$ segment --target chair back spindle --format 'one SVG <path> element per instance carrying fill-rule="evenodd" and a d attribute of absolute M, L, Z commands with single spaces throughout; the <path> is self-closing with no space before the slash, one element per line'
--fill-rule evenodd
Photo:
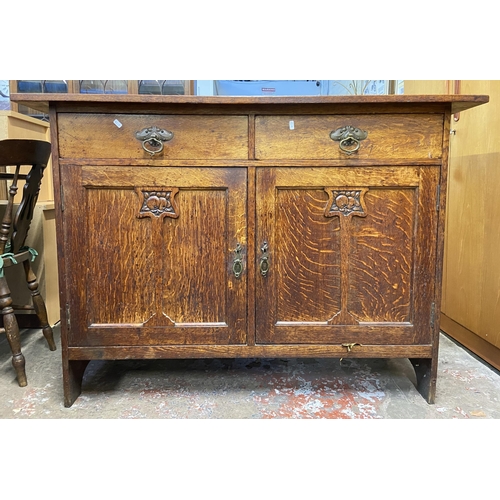
<path fill-rule="evenodd" d="M 11 182 L 8 192 L 8 197 L 3 218 L 0 224 L 0 315 L 3 325 L 0 329 L 0 333 L 6 334 L 12 353 L 12 363 L 17 375 L 18 383 L 22 388 L 27 385 L 24 356 L 21 351 L 19 327 L 14 310 L 33 310 L 37 316 L 50 350 L 56 350 L 52 329 L 48 322 L 45 303 L 40 293 L 37 278 L 30 264 L 38 253 L 34 248 L 28 248 L 25 244 L 33 216 L 43 175 L 51 153 L 51 144 L 45 141 L 22 139 L 0 140 L 0 167 L 14 167 L 14 172 L 0 172 L 0 178 Z M 27 287 L 31 293 L 32 305 L 15 305 L 12 300 L 10 287 L 3 267 L 8 267 L 23 264 Z M 19 180 L 25 180 L 20 203 L 15 203 Z M 29 174 L 21 174 L 21 166 L 30 166 Z"/>
<path fill-rule="evenodd" d="M 0 141 L 0 166 L 15 166 L 15 173 L 0 173 L 0 179 L 7 179 L 12 181 L 9 191 L 7 204 L 2 222 L 0 226 L 0 254 L 7 252 L 15 253 L 23 247 L 30 227 L 39 193 L 44 170 L 47 165 L 50 155 L 50 143 L 44 141 L 20 139 L 9 139 Z M 14 215 L 14 198 L 18 192 L 18 179 L 24 179 L 23 196 Z M 32 170 L 26 175 L 20 174 L 20 167 L 24 165 L 30 166 Z"/>

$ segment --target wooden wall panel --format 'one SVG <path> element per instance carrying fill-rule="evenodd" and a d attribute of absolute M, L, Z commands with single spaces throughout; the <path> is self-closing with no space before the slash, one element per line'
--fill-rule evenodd
<path fill-rule="evenodd" d="M 412 94 L 438 93 L 485 94 L 491 96 L 488 105 L 469 110 L 452 120 L 451 127 L 449 177 L 443 283 L 442 316 L 441 329 L 497 368 L 500 368 L 500 263 L 498 256 L 500 245 L 500 232 L 497 227 L 500 216 L 500 200 L 497 195 L 500 182 L 500 81 L 461 81 L 438 81 L 405 81 L 405 93 Z"/>
<path fill-rule="evenodd" d="M 404 80 L 404 93 L 413 95 L 436 94 L 444 94 L 453 93 L 448 91 L 449 89 L 449 85 L 448 80 Z"/>
<path fill-rule="evenodd" d="M 497 196 L 500 183 L 500 143 L 498 139 L 500 131 L 500 81 L 461 81 L 461 93 L 478 92 L 490 95 L 490 103 L 482 108 L 462 114 L 459 121 L 451 124 L 455 132 L 451 141 L 450 184 L 448 204 L 448 237 L 446 297 L 442 310 L 444 314 L 496 347 L 500 348 L 500 264 L 498 250 L 500 246 L 500 232 L 497 227 L 500 216 L 500 201 Z"/>

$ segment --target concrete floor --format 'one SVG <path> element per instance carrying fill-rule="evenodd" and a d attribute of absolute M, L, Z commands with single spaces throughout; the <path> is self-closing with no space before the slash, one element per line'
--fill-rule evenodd
<path fill-rule="evenodd" d="M 264 419 L 500 419 L 500 373 L 482 362 L 445 336 L 441 334 L 436 403 L 429 406 L 414 388 L 415 378 L 413 369 L 407 359 L 357 359 L 263 359 L 115 361 L 91 361 L 85 374 L 82 394 L 71 408 L 64 408 L 63 401 L 60 338 L 60 331 L 57 326 L 54 331 L 58 348 L 56 352 L 49 351 L 40 330 L 26 330 L 22 331 L 22 347 L 26 360 L 28 387 L 18 387 L 11 364 L 11 353 L 5 336 L 0 337 L 0 419 Z"/>

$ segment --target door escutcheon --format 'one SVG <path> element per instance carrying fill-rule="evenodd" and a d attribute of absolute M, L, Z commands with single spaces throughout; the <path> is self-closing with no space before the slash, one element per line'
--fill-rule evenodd
<path fill-rule="evenodd" d="M 233 265 L 232 267 L 235 278 L 240 278 L 241 275 L 243 271 L 243 265 L 241 253 L 242 249 L 240 243 L 238 243 L 234 252 L 235 253 L 235 257 L 233 261 Z"/>
<path fill-rule="evenodd" d="M 260 260 L 260 271 L 262 276 L 265 277 L 267 276 L 269 270 L 268 251 L 268 245 L 267 241 L 264 241 L 261 247 L 262 256 Z"/>

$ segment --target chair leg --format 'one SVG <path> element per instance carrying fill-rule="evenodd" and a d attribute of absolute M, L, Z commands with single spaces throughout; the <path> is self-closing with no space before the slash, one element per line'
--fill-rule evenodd
<path fill-rule="evenodd" d="M 31 267 L 30 263 L 27 259 L 23 264 L 26 276 L 28 287 L 31 292 L 34 309 L 40 321 L 42 327 L 42 331 L 45 338 L 51 351 L 56 351 L 56 346 L 53 335 L 53 331 L 48 322 L 48 317 L 44 301 L 38 289 L 38 284 L 37 279 Z"/>
<path fill-rule="evenodd" d="M 12 353 L 12 364 L 16 372 L 18 383 L 20 387 L 25 387 L 27 384 L 27 379 L 25 369 L 25 359 L 21 351 L 20 336 L 18 324 L 12 307 L 12 302 L 10 290 L 4 277 L 0 277 L 0 308 L 3 319 L 4 328 Z"/>

